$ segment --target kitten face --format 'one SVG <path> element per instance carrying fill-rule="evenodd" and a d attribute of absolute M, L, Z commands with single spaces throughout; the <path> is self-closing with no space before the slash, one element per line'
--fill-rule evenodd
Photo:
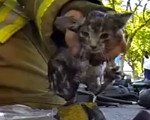
<path fill-rule="evenodd" d="M 99 56 L 100 57 L 106 59 L 104 60 L 110 59 L 105 55 L 111 51 L 122 42 L 125 42 L 123 34 L 122 29 L 127 22 L 131 15 L 131 13 L 124 13 L 120 14 L 114 13 L 105 13 L 98 11 L 91 11 L 88 15 L 80 20 L 74 20 L 73 18 L 64 16 L 56 18 L 55 25 L 58 29 L 64 32 L 65 32 L 66 29 L 76 32 L 79 38 L 79 41 L 83 47 L 87 49 L 93 54 L 98 54 Z"/>
<path fill-rule="evenodd" d="M 89 14 L 87 18 L 84 22 L 79 28 L 78 32 L 81 43 L 85 46 L 90 49 L 91 53 L 100 53 L 104 54 L 109 51 L 113 49 L 115 45 L 116 45 L 121 42 L 124 38 L 122 30 L 122 27 L 126 24 L 120 23 L 122 22 L 120 18 L 118 20 L 118 17 L 120 17 L 115 14 L 108 14 L 102 13 L 98 11 L 94 11 Z"/>

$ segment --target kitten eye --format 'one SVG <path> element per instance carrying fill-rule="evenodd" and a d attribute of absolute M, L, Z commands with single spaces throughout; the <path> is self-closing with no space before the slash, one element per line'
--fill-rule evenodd
<path fill-rule="evenodd" d="M 100 39 L 106 39 L 110 36 L 109 35 L 108 33 L 103 33 L 102 35 L 101 33 Z"/>
<path fill-rule="evenodd" d="M 81 31 L 81 34 L 86 37 L 90 36 L 89 35 L 89 33 L 84 31 Z"/>

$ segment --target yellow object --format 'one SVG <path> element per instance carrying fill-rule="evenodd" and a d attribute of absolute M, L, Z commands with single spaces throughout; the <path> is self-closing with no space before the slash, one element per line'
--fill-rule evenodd
<path fill-rule="evenodd" d="M 38 28 L 41 29 L 41 26 L 40 26 L 42 22 L 41 18 L 42 18 L 45 12 L 48 8 L 54 1 L 55 0 L 43 0 L 42 4 L 38 7 L 40 8 L 38 9 L 36 18 L 37 22 Z"/>
<path fill-rule="evenodd" d="M 0 9 L 0 23 L 4 21 L 8 15 L 11 10 L 11 9 L 5 6 L 2 6 Z"/>
<path fill-rule="evenodd" d="M 14 21 L 14 22 L 9 25 L 5 26 L 1 29 L 0 30 L 0 43 L 4 43 L 17 31 L 25 25 L 27 21 L 25 19 L 20 16 Z"/>
<path fill-rule="evenodd" d="M 87 113 L 85 111 L 81 105 L 82 104 L 72 104 L 74 105 L 64 106 L 60 107 L 58 113 L 59 117 L 60 115 L 60 120 L 89 120 L 88 117 Z M 83 103 L 90 108 L 92 108 L 97 105 L 94 103 Z"/>
<path fill-rule="evenodd" d="M 18 13 L 14 12 L 14 10 L 16 6 L 16 0 L 6 0 L 0 8 L 0 43 L 5 43 L 14 33 L 20 29 L 27 23 L 27 19 L 22 16 L 21 17 Z"/>
<path fill-rule="evenodd" d="M 39 6 L 37 8 L 35 15 L 35 20 L 39 30 L 39 32 L 41 36 L 42 40 L 46 41 L 45 42 L 49 41 L 50 36 L 52 32 L 52 28 L 54 20 L 59 11 L 64 4 L 70 0 L 62 0 L 61 2 L 58 0 L 43 0 Z M 39 3 L 37 2 L 42 0 L 38 0 L 34 3 Z M 51 27 L 47 27 L 48 24 Z"/>
<path fill-rule="evenodd" d="M 41 1 L 42 0 L 37 0 L 34 2 L 33 0 L 32 2 L 28 1 L 26 1 L 32 4 L 33 2 L 35 5 L 31 5 L 33 6 L 32 10 L 36 9 L 35 11 L 34 17 L 40 33 L 42 39 L 48 44 L 47 41 L 49 41 L 49 38 L 52 32 L 53 21 L 55 18 L 55 17 L 60 9 L 68 0 L 64 0 L 60 2 L 59 0 L 45 0 Z M 21 14 L 20 14 L 19 10 L 15 9 L 17 8 L 16 2 L 17 4 L 16 0 L 0 0 L 0 2 L 3 2 L 1 6 L 0 7 L 0 43 L 5 43 L 13 34 L 24 26 L 28 21 L 28 20 L 25 15 Z M 42 3 L 38 5 L 37 7 L 36 5 L 39 1 Z M 52 27 L 47 27 L 47 23 L 50 26 Z M 12 20 L 12 18 L 16 18 Z M 36 6 L 36 8 L 34 8 L 35 6 Z M 50 16 L 52 17 L 47 17 Z M 11 19 L 10 17 L 11 15 Z M 30 15 L 29 17 L 31 17 Z"/>

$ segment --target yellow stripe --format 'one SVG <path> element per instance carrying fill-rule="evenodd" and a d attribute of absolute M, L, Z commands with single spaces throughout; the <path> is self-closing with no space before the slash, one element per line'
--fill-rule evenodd
<path fill-rule="evenodd" d="M 20 16 L 12 23 L 13 24 L 8 25 L 1 29 L 0 30 L 0 43 L 3 43 L 7 41 L 13 34 L 24 26 L 27 22 L 27 20 Z"/>
<path fill-rule="evenodd" d="M 4 21 L 8 15 L 11 10 L 11 9 L 5 6 L 2 6 L 0 10 L 0 23 Z"/>
<path fill-rule="evenodd" d="M 42 20 L 41 19 L 43 16 L 45 12 L 54 1 L 55 0 L 43 0 L 43 1 L 39 7 L 37 13 L 36 19 L 37 25 L 39 29 L 40 30 L 41 30 L 41 26 Z"/>
<path fill-rule="evenodd" d="M 17 5 L 18 7 L 17 0 L 6 0 L 3 4 L 9 8 L 16 13 L 28 19 L 29 19 L 24 13 L 24 12 L 18 9 L 16 9 Z"/>
<path fill-rule="evenodd" d="M 0 9 L 0 23 L 4 21 L 11 10 L 15 8 L 16 4 L 16 0 L 7 0 L 7 2 L 6 0 L 4 4 L 6 5 L 3 5 Z M 9 6 L 4 6 L 7 5 Z"/>

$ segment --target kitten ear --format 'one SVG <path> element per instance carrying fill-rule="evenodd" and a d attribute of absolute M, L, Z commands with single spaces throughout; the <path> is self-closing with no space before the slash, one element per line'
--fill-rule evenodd
<path fill-rule="evenodd" d="M 123 28 L 126 24 L 129 19 L 132 15 L 132 13 L 123 13 L 119 14 L 115 14 L 115 16 L 114 16 L 116 20 L 117 26 L 119 28 Z"/>
<path fill-rule="evenodd" d="M 57 17 L 54 23 L 55 27 L 59 30 L 63 32 L 66 32 L 64 31 L 70 27 L 68 26 L 70 26 L 76 22 L 75 19 L 71 18 L 73 17 L 64 16 L 60 16 L 62 17 Z"/>
<path fill-rule="evenodd" d="M 72 31 L 77 32 L 79 28 L 79 27 L 82 23 L 83 25 L 84 19 L 79 20 L 75 20 L 74 18 L 67 16 L 60 16 L 62 17 L 57 17 L 54 23 L 55 27 L 59 30 L 63 32 L 65 32 L 66 29 L 68 29 Z"/>
<path fill-rule="evenodd" d="M 67 28 L 70 30 L 76 32 L 78 32 L 79 29 L 82 24 L 84 24 L 85 20 L 85 18 L 81 18 L 81 19 L 75 22 Z"/>

